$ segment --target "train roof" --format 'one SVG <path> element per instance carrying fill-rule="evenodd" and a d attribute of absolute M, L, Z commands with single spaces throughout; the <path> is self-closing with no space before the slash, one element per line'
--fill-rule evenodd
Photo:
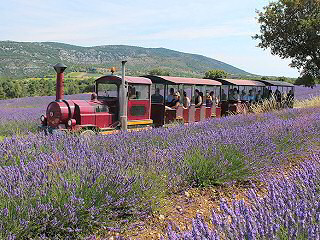
<path fill-rule="evenodd" d="M 266 80 L 256 80 L 262 82 L 267 86 L 283 86 L 290 87 L 294 87 L 294 85 L 290 83 L 282 81 L 278 81 Z"/>
<path fill-rule="evenodd" d="M 180 77 L 162 76 L 158 76 L 148 75 L 143 77 L 149 78 L 152 82 L 152 83 L 165 84 L 176 85 L 180 84 L 193 85 L 205 85 L 220 86 L 223 84 L 219 82 L 214 80 L 209 79 L 193 78 Z"/>
<path fill-rule="evenodd" d="M 122 79 L 120 76 L 112 75 L 106 75 L 108 76 L 103 76 L 95 80 L 98 83 L 107 83 L 120 85 L 122 81 Z M 125 81 L 132 84 L 145 84 L 150 85 L 152 84 L 151 80 L 145 77 L 139 77 L 125 76 Z"/>
<path fill-rule="evenodd" d="M 267 86 L 263 83 L 258 81 L 251 80 L 235 79 L 218 79 L 216 80 L 222 83 L 222 85 L 228 85 L 245 86 L 253 86 L 262 87 Z"/>

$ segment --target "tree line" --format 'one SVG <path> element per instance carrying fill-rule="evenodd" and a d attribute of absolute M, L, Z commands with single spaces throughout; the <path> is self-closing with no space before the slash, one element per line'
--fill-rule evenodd
<path fill-rule="evenodd" d="M 56 94 L 56 78 L 44 78 L 42 79 L 26 79 L 20 80 L 4 79 L 0 79 L 0 100 L 6 99 L 27 97 L 36 96 L 52 96 Z M 75 79 L 70 79 L 66 78 L 64 82 L 65 84 L 64 91 L 66 95 L 76 94 L 81 93 L 91 92 L 95 89 L 93 87 L 94 85 L 94 78 L 87 79 L 83 80 Z"/>
<path fill-rule="evenodd" d="M 18 80 L 8 79 L 0 79 L 0 100 L 6 99 L 27 97 L 38 96 L 54 96 L 56 93 L 56 78 L 39 78 L 37 79 L 22 79 Z M 65 84 L 64 91 L 66 95 L 85 93 L 94 91 L 95 78 L 81 79 L 65 78 Z M 296 85 L 303 85 L 307 87 L 313 87 L 316 83 L 320 83 L 320 79 L 317 79 L 312 76 L 308 75 L 304 75 L 294 80 L 283 77 L 277 77 L 273 78 L 265 77 L 252 77 L 248 79 L 253 80 L 273 80 L 290 82 Z M 230 75 L 223 70 L 215 69 L 206 72 L 203 78 L 211 79 L 226 78 Z M 157 68 L 149 71 L 148 74 L 152 75 L 165 76 L 169 76 L 171 72 L 166 69 Z"/>

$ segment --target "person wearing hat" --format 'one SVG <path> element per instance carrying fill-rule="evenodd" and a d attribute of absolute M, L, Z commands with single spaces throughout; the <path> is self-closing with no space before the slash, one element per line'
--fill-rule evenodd
<path fill-rule="evenodd" d="M 177 109 L 180 105 L 180 94 L 179 92 L 175 92 L 173 95 L 174 99 L 170 102 L 168 106 L 167 106 L 164 108 L 170 110 L 174 109 Z"/>
<path fill-rule="evenodd" d="M 97 99 L 97 95 L 94 91 L 91 95 L 91 101 L 95 102 L 99 99 Z"/>

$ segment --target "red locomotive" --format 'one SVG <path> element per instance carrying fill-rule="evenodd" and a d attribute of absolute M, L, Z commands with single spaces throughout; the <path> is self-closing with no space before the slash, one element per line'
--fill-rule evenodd
<path fill-rule="evenodd" d="M 87 133 L 98 132 L 107 133 L 120 127 L 124 128 L 123 124 L 130 127 L 147 126 L 152 124 L 150 117 L 151 112 L 150 97 L 151 80 L 143 77 L 124 77 L 124 79 L 113 75 L 102 77 L 96 80 L 96 93 L 92 94 L 91 100 L 64 100 L 64 71 L 67 67 L 61 63 L 53 66 L 57 73 L 56 96 L 56 100 L 49 104 L 46 111 L 46 115 L 41 116 L 42 129 L 51 133 L 55 130 L 66 130 L 74 132 L 80 132 Z M 128 99 L 122 102 L 123 97 L 119 94 L 127 95 L 126 90 L 121 90 L 123 79 L 126 88 L 135 88 L 141 90 L 141 94 L 139 99 Z M 125 118 L 124 124 L 120 122 L 121 118 Z M 127 107 L 127 111 L 122 110 L 125 104 Z M 128 116 L 121 117 L 124 113 Z"/>

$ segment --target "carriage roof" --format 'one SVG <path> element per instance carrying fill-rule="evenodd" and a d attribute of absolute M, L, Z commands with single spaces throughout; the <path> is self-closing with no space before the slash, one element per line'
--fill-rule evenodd
<path fill-rule="evenodd" d="M 266 80 L 257 80 L 261 82 L 262 82 L 267 86 L 281 86 L 290 87 L 294 87 L 294 85 L 290 83 L 282 81 L 278 81 Z"/>
<path fill-rule="evenodd" d="M 218 79 L 216 80 L 222 83 L 222 85 L 226 85 L 243 86 L 253 86 L 262 87 L 267 86 L 263 83 L 258 81 L 251 80 L 235 79 Z"/>
<path fill-rule="evenodd" d="M 166 76 L 158 76 L 148 75 L 144 77 L 146 77 L 149 78 L 152 82 L 153 83 L 173 85 L 183 84 L 190 85 L 204 85 L 219 86 L 223 85 L 219 82 L 214 80 L 197 78 L 176 77 Z"/>
<path fill-rule="evenodd" d="M 97 83 L 107 83 L 120 85 L 122 83 L 122 79 L 120 76 L 112 75 L 107 75 L 109 76 L 104 76 L 97 79 L 96 82 Z M 132 84 L 144 84 L 151 85 L 152 83 L 150 79 L 143 77 L 137 77 L 125 76 L 125 81 Z"/>

